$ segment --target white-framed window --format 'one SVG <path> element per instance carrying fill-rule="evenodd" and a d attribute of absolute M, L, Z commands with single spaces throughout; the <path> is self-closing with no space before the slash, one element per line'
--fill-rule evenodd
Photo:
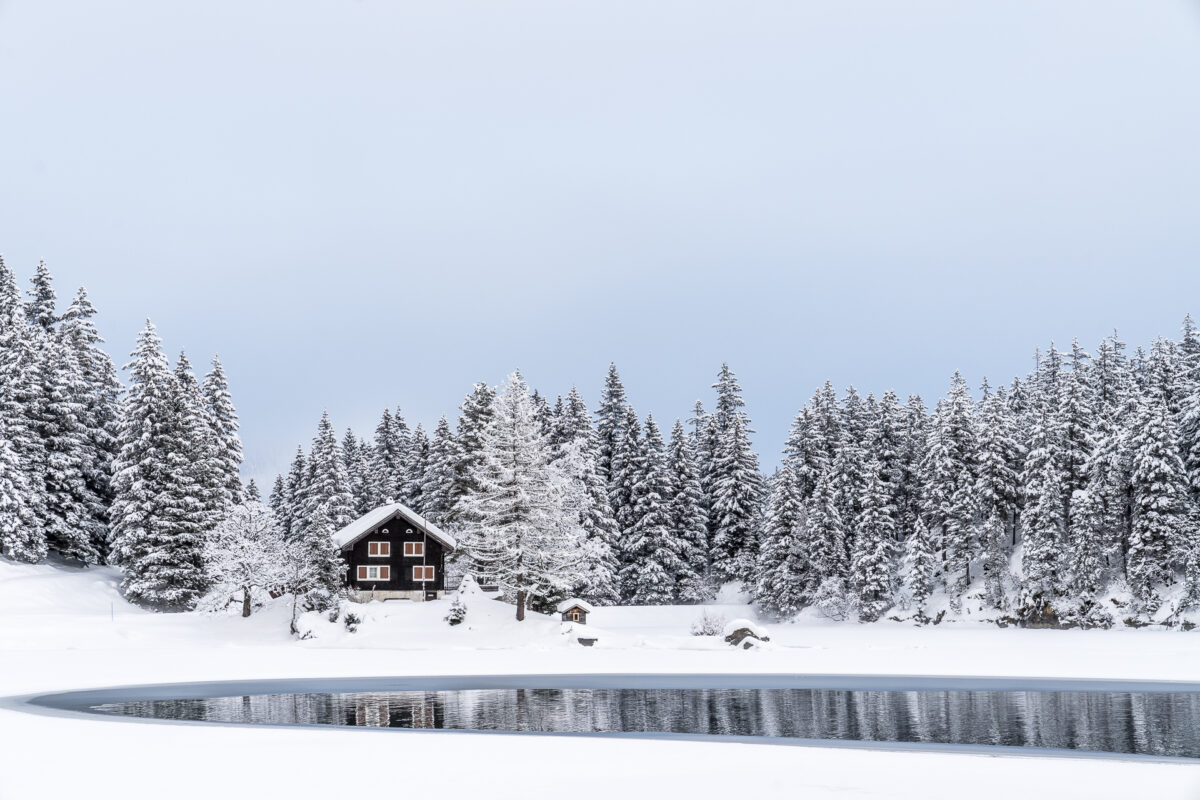
<path fill-rule="evenodd" d="M 384 541 L 372 541 L 368 543 L 368 553 L 369 557 L 390 557 L 390 542 Z"/>
<path fill-rule="evenodd" d="M 580 621 L 580 612 L 577 610 L 571 610 L 569 613 L 570 620 L 576 622 Z"/>
<path fill-rule="evenodd" d="M 404 542 L 404 557 L 423 557 L 425 553 L 424 542 Z"/>
<path fill-rule="evenodd" d="M 385 565 L 373 566 L 360 565 L 357 569 L 357 579 L 360 581 L 390 581 L 390 566 Z"/>
<path fill-rule="evenodd" d="M 418 582 L 428 582 L 434 580 L 435 570 L 434 566 L 414 566 L 412 569 L 413 581 Z"/>

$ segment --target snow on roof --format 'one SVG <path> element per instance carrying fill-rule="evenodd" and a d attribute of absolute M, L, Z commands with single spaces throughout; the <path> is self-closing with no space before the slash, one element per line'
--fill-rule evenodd
<path fill-rule="evenodd" d="M 348 546 L 363 536 L 373 531 L 377 526 L 398 515 L 407 521 L 425 530 L 427 534 L 451 550 L 455 550 L 457 546 L 456 540 L 420 515 L 403 504 L 393 502 L 379 507 L 368 512 L 333 534 L 333 540 L 340 549 Z"/>
<path fill-rule="evenodd" d="M 741 629 L 747 629 L 755 636 L 761 639 L 768 635 L 765 628 L 760 625 L 750 620 L 743 618 L 739 618 L 729 621 L 724 628 L 723 635 L 728 636 Z"/>
<path fill-rule="evenodd" d="M 588 613 L 592 613 L 594 609 L 589 603 L 577 598 L 572 598 L 559 603 L 556 610 L 560 613 L 566 612 L 573 607 L 577 607 Z"/>

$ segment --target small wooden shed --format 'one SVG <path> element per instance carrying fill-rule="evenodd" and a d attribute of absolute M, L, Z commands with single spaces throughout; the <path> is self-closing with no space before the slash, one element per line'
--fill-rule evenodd
<path fill-rule="evenodd" d="M 572 598 L 559 603 L 556 610 L 561 614 L 561 618 L 563 622 L 569 622 L 581 624 L 587 624 L 587 616 L 594 610 L 592 606 L 583 600 L 576 598 Z"/>

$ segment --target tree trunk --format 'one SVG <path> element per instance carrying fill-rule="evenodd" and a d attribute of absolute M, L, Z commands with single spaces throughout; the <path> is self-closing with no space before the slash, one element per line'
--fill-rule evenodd
<path fill-rule="evenodd" d="M 523 621 L 525 618 L 526 590 L 519 590 L 518 589 L 516 603 L 517 601 L 516 616 L 517 621 Z"/>
<path fill-rule="evenodd" d="M 251 599 L 250 592 L 248 587 L 244 587 L 243 590 L 244 594 L 243 598 L 242 617 L 246 618 L 251 616 Z"/>

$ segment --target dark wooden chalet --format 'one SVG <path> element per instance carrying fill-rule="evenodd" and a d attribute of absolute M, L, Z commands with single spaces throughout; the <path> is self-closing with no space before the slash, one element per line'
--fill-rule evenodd
<path fill-rule="evenodd" d="M 367 513 L 334 534 L 334 539 L 346 564 L 345 582 L 351 599 L 359 601 L 398 599 L 422 600 L 440 598 L 445 592 L 445 557 L 456 549 L 455 539 L 401 503 L 389 503 Z"/>

